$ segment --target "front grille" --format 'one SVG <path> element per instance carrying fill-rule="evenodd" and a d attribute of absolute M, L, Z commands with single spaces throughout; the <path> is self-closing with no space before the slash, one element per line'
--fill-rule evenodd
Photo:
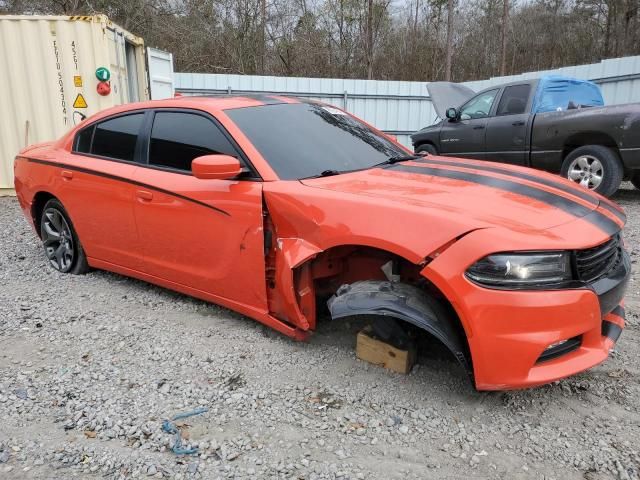
<path fill-rule="evenodd" d="M 622 258 L 622 249 L 619 235 L 615 235 L 606 242 L 593 248 L 576 251 L 575 257 L 576 261 L 576 268 L 579 279 L 586 282 L 592 282 L 607 275 L 613 268 L 615 268 Z"/>

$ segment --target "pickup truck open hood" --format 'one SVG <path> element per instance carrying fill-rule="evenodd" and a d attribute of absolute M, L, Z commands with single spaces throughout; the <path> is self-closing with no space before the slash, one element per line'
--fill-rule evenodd
<path fill-rule="evenodd" d="M 457 83 L 447 82 L 430 82 L 427 87 L 433 105 L 438 116 L 443 119 L 446 117 L 446 110 L 451 107 L 459 107 L 476 93 L 467 86 Z"/>

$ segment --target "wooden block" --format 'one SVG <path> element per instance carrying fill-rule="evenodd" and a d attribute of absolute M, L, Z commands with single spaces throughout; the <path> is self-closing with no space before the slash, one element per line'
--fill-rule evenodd
<path fill-rule="evenodd" d="M 376 365 L 379 365 L 396 372 L 406 374 L 410 372 L 416 360 L 416 349 L 414 345 L 411 345 L 408 350 L 402 350 L 395 347 L 373 337 L 369 327 L 366 327 L 357 334 L 356 356 L 360 359 Z"/>

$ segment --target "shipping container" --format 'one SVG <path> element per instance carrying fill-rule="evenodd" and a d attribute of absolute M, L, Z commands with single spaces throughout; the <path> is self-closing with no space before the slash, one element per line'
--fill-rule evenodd
<path fill-rule="evenodd" d="M 0 193 L 11 193 L 13 188 L 13 159 L 19 150 L 31 144 L 56 139 L 87 116 L 114 105 L 149 99 L 149 85 L 143 40 L 113 23 L 104 15 L 89 16 L 0 16 Z M 98 92 L 98 84 L 103 81 L 102 94 Z"/>

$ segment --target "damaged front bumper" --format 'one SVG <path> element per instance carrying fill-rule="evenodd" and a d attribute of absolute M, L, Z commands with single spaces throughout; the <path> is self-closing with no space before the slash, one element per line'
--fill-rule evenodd
<path fill-rule="evenodd" d="M 465 329 L 472 361 L 476 388 L 480 390 L 499 390 L 525 388 L 545 384 L 586 370 L 604 361 L 624 328 L 624 315 L 623 298 L 631 272 L 629 256 L 623 251 L 622 260 L 607 276 L 590 284 L 570 289 L 548 290 L 493 290 L 476 285 L 464 277 L 464 265 L 469 263 L 463 246 L 459 244 L 425 267 L 422 274 L 435 284 L 451 302 Z"/>

